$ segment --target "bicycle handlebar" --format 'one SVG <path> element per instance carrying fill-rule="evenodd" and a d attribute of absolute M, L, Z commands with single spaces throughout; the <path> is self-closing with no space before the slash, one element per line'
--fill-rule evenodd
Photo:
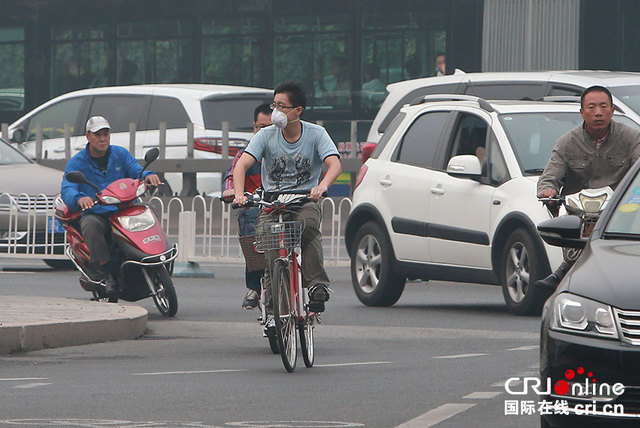
<path fill-rule="evenodd" d="M 258 194 L 254 193 L 244 192 L 248 199 L 244 205 L 239 205 L 232 201 L 223 199 L 223 203 L 231 203 L 232 208 L 235 209 L 245 207 L 259 207 L 263 208 L 277 206 L 284 207 L 296 204 L 302 204 L 311 201 L 310 192 L 301 193 L 299 192 L 287 192 L 269 193 L 276 198 L 271 202 L 267 201 Z M 285 202 L 277 199 L 278 195 L 299 195 Z"/>

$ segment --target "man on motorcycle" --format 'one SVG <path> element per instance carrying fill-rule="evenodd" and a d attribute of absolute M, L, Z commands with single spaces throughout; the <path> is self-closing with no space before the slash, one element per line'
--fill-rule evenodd
<path fill-rule="evenodd" d="M 109 299 L 117 299 L 117 283 L 110 272 L 109 261 L 111 260 L 107 238 L 111 231 L 108 219 L 111 214 L 117 210 L 116 206 L 95 205 L 96 192 L 94 188 L 84 183 L 77 184 L 67 180 L 67 173 L 74 171 L 81 171 L 89 181 L 97 185 L 101 190 L 114 181 L 123 178 L 138 178 L 143 168 L 125 148 L 117 146 L 110 146 L 110 126 L 107 120 L 101 116 L 93 116 L 86 122 L 86 137 L 88 141 L 85 148 L 70 159 L 66 166 L 62 184 L 61 195 L 64 202 L 71 212 L 81 209 L 83 213 L 80 222 L 81 232 L 90 251 L 91 261 L 92 279 L 96 281 L 104 281 Z M 156 186 L 161 184 L 159 177 L 151 171 L 145 171 L 143 175 L 148 184 Z"/>
<path fill-rule="evenodd" d="M 611 120 L 615 109 L 610 91 L 602 86 L 593 86 L 584 90 L 581 96 L 581 106 L 580 113 L 584 120 L 581 126 L 570 131 L 559 138 L 548 163 L 538 182 L 537 193 L 539 198 L 553 198 L 560 193 L 564 195 L 571 194 L 587 188 L 597 188 L 609 186 L 615 189 L 633 163 L 640 158 L 640 132 Z M 536 282 L 536 286 L 549 289 L 555 289 L 573 263 L 564 260 L 556 271 L 545 278 Z"/>
<path fill-rule="evenodd" d="M 306 97 L 303 89 L 299 83 L 290 81 L 280 84 L 275 88 L 271 120 L 274 126 L 267 127 L 255 135 L 236 164 L 233 176 L 235 193 L 234 202 L 241 206 L 247 203 L 247 197 L 243 194 L 246 170 L 257 161 L 262 160 L 262 183 L 266 192 L 295 191 L 302 193 L 310 192 L 311 201 L 300 207 L 298 213 L 305 219 L 305 227 L 302 237 L 302 269 L 304 286 L 309 289 L 310 309 L 315 312 L 322 312 L 329 297 L 329 278 L 323 266 L 323 257 L 320 226 L 321 215 L 320 206 L 317 202 L 334 182 L 342 171 L 339 154 L 334 143 L 324 128 L 314 124 L 299 120 L 306 106 Z M 322 164 L 327 165 L 327 171 L 321 180 Z"/>

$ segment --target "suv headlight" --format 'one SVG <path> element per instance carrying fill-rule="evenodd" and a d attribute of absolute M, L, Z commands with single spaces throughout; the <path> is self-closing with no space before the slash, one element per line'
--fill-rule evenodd
<path fill-rule="evenodd" d="M 140 214 L 132 216 L 123 216 L 119 217 L 119 221 L 122 226 L 127 230 L 133 232 L 137 232 L 146 230 L 152 227 L 155 223 L 155 219 L 152 213 L 149 208 L 146 208 L 145 211 Z"/>
<path fill-rule="evenodd" d="M 551 329 L 574 333 L 578 333 L 600 337 L 615 338 L 619 337 L 612 310 L 610 306 L 579 296 L 568 293 L 561 293 L 554 298 L 551 307 L 553 311 L 551 323 Z"/>

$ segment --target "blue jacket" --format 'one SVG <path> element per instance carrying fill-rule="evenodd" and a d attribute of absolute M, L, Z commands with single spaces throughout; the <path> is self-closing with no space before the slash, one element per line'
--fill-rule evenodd
<path fill-rule="evenodd" d="M 77 202 L 81 197 L 88 196 L 94 198 L 96 194 L 95 188 L 83 183 L 77 184 L 67 181 L 67 173 L 73 171 L 83 172 L 86 178 L 101 190 L 117 179 L 126 178 L 138 178 L 142 168 L 136 159 L 123 147 L 110 145 L 108 149 L 109 155 L 107 170 L 105 174 L 90 157 L 87 144 L 85 148 L 70 159 L 66 166 L 62 182 L 61 195 L 64 202 L 71 212 L 81 210 Z M 96 205 L 85 212 L 96 214 L 107 214 L 117 210 L 117 206 L 108 206 Z M 155 172 L 145 171 L 143 175 L 145 177 Z"/>

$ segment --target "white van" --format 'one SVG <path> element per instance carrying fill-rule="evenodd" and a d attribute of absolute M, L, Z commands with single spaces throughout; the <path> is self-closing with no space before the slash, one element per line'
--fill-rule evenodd
<path fill-rule="evenodd" d="M 387 86 L 388 95 L 379 110 L 372 124 L 366 142 L 377 143 L 387 127 L 398 113 L 403 105 L 430 94 L 465 94 L 493 100 L 503 99 L 522 100 L 534 100 L 549 96 L 580 96 L 583 90 L 594 85 L 606 86 L 611 92 L 616 109 L 636 122 L 640 124 L 640 73 L 630 72 L 598 71 L 570 71 L 511 72 L 465 73 L 458 70 L 452 75 L 415 79 L 394 83 Z"/>
<path fill-rule="evenodd" d="M 268 89 L 236 86 L 194 84 L 157 84 L 94 88 L 76 91 L 56 97 L 28 113 L 9 126 L 9 137 L 19 150 L 28 156 L 35 157 L 36 125 L 40 122 L 43 132 L 43 157 L 50 159 L 64 159 L 64 124 L 69 124 L 71 136 L 71 157 L 86 146 L 85 125 L 89 117 L 99 115 L 106 117 L 111 126 L 111 143 L 129 148 L 129 123 L 136 123 L 135 148 L 135 157 L 140 159 L 148 148 L 159 145 L 159 122 L 166 122 L 166 159 L 186 159 L 186 123 L 194 123 L 194 155 L 196 159 L 219 158 L 221 151 L 221 124 L 224 120 L 230 123 L 230 157 L 247 144 L 253 134 L 253 112 L 258 105 L 272 102 L 273 91 Z M 212 194 L 220 191 L 221 173 L 197 173 L 197 189 L 200 194 Z M 165 180 L 171 185 L 169 192 L 179 192 L 182 186 L 181 173 L 166 173 Z"/>

